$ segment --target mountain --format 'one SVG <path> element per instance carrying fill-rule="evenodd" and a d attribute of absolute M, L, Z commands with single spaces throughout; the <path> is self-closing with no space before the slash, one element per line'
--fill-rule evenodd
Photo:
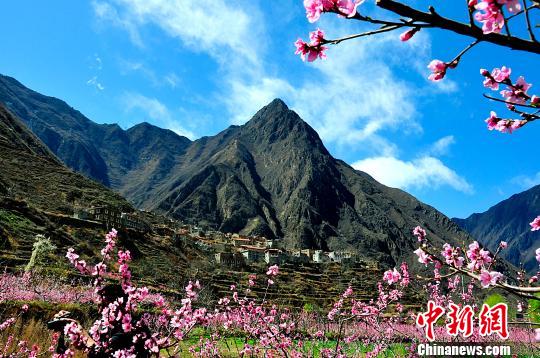
<path fill-rule="evenodd" d="M 532 274 L 536 273 L 538 269 L 538 263 L 535 257 L 535 251 L 540 245 L 540 233 L 530 231 L 531 228 L 529 224 L 536 216 L 540 215 L 540 184 L 526 191 L 514 195 L 490 208 L 485 213 L 475 213 L 465 219 L 453 219 L 456 223 L 489 249 L 495 250 L 501 241 L 505 241 L 509 244 L 507 250 L 502 251 L 501 255 L 516 266 L 524 265 L 525 270 Z"/>
<path fill-rule="evenodd" d="M 107 188 L 69 169 L 28 129 L 24 123 L 14 116 L 0 102 L 0 194 L 24 198 L 28 202 L 46 210 L 53 210 L 66 211 L 66 206 L 75 201 L 89 205 L 110 205 L 129 209 L 131 205 L 118 195 Z"/>
<path fill-rule="evenodd" d="M 102 181 L 140 208 L 153 209 L 171 216 L 228 232 L 265 235 L 272 238 L 282 238 L 288 248 L 319 248 L 327 250 L 351 249 L 366 257 L 391 265 L 410 258 L 417 243 L 410 233 L 415 225 L 425 226 L 436 243 L 468 241 L 468 235 L 441 213 L 400 190 L 386 187 L 367 175 L 332 157 L 324 146 L 317 133 L 282 101 L 277 99 L 262 109 L 245 125 L 230 127 L 216 135 L 191 141 L 172 132 L 144 123 L 124 131 L 117 125 L 96 124 L 60 100 L 44 96 L 28 89 L 14 79 L 3 76 L 0 80 L 0 100 L 21 117 L 58 157 L 73 169 Z"/>

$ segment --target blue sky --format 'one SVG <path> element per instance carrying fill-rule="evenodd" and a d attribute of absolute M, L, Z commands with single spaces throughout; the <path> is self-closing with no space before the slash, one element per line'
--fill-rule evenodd
<path fill-rule="evenodd" d="M 328 60 L 305 64 L 294 53 L 294 41 L 319 26 L 332 38 L 366 30 L 365 25 L 326 14 L 317 25 L 307 22 L 301 0 L 258 1 L 248 0 L 115 0 L 38 2 L 22 0 L 2 3 L 0 14 L 1 45 L 0 73 L 12 76 L 34 90 L 63 99 L 91 119 L 101 123 L 117 122 L 125 129 L 144 120 L 192 138 L 215 134 L 232 124 L 243 124 L 261 107 L 277 96 L 283 99 L 317 130 L 333 155 L 368 172 L 385 184 L 402 188 L 450 216 L 462 217 L 481 211 L 515 193 L 540 183 L 540 170 L 536 164 L 540 126 L 535 122 L 511 135 L 486 131 L 484 121 L 492 108 L 504 115 L 503 107 L 482 99 L 483 88 L 479 68 L 510 66 L 515 75 L 522 74 L 535 85 L 530 92 L 540 88 L 540 72 L 531 70 L 539 65 L 538 57 L 484 44 L 476 47 L 440 85 L 427 81 L 427 65 L 432 58 L 450 60 L 471 40 L 439 31 L 420 32 L 408 43 L 399 42 L 398 32 L 347 42 L 328 50 Z M 464 15 L 463 7 L 433 0 L 441 13 L 460 18 Z M 362 5 L 363 12 L 375 12 L 371 0 Z"/>

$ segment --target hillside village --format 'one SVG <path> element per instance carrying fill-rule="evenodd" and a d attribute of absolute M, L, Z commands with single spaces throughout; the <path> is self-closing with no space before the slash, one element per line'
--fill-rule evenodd
<path fill-rule="evenodd" d="M 77 208 L 72 215 L 72 219 L 83 221 L 90 224 L 103 225 L 108 229 L 113 228 L 132 230 L 143 233 L 154 233 L 165 237 L 169 237 L 177 244 L 189 239 L 201 249 L 209 253 L 218 265 L 228 268 L 238 268 L 252 264 L 264 263 L 268 265 L 288 263 L 294 264 L 311 263 L 321 264 L 326 263 L 335 263 L 344 264 L 361 262 L 373 269 L 378 269 L 378 264 L 374 262 L 367 263 L 352 252 L 346 251 L 334 251 L 326 252 L 322 250 L 307 249 L 289 250 L 280 247 L 280 240 L 273 240 L 260 236 L 248 236 L 235 233 L 225 233 L 161 216 L 149 211 L 141 211 L 133 213 L 127 213 L 111 207 L 97 206 L 88 208 Z"/>

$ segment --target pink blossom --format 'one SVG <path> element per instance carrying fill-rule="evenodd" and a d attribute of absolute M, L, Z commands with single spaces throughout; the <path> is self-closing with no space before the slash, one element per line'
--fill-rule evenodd
<path fill-rule="evenodd" d="M 306 14 L 308 21 L 312 23 L 317 21 L 320 17 L 321 13 L 324 11 L 324 8 L 321 0 L 304 0 L 304 6 L 306 10 Z"/>
<path fill-rule="evenodd" d="M 72 263 L 78 259 L 79 257 L 79 255 L 75 254 L 73 248 L 68 248 L 67 252 L 66 257 Z"/>
<path fill-rule="evenodd" d="M 432 73 L 428 78 L 432 81 L 438 81 L 444 78 L 447 70 L 448 66 L 447 64 L 439 60 L 432 60 L 427 67 L 432 71 Z"/>
<path fill-rule="evenodd" d="M 536 342 L 540 342 L 540 328 L 536 328 L 535 331 L 535 338 Z"/>
<path fill-rule="evenodd" d="M 132 327 L 131 321 L 132 323 L 131 315 L 129 314 L 125 314 L 122 319 L 122 327 L 124 332 L 128 332 L 131 331 Z"/>
<path fill-rule="evenodd" d="M 490 272 L 486 270 L 482 270 L 480 277 L 481 284 L 483 288 L 487 288 L 491 285 L 495 285 L 503 276 L 502 274 L 496 271 L 492 271 Z"/>
<path fill-rule="evenodd" d="M 453 248 L 447 243 L 446 242 L 443 246 L 443 251 L 441 252 L 442 256 L 446 259 L 446 263 L 451 264 L 453 261 Z"/>
<path fill-rule="evenodd" d="M 408 270 L 408 266 L 406 262 L 403 262 L 400 267 L 400 268 L 402 275 L 402 279 L 401 284 L 402 286 L 406 286 L 409 284 L 410 280 L 410 276 Z"/>
<path fill-rule="evenodd" d="M 417 237 L 418 241 L 421 242 L 426 238 L 426 231 L 420 226 L 416 226 L 413 230 L 413 235 Z"/>
<path fill-rule="evenodd" d="M 511 134 L 514 131 L 522 127 L 527 121 L 525 120 L 499 120 L 495 126 L 494 129 L 499 131 L 502 133 L 507 133 Z"/>
<path fill-rule="evenodd" d="M 490 255 L 489 251 L 480 248 L 479 243 L 475 241 L 469 245 L 469 249 L 467 250 L 466 254 L 470 261 L 467 267 L 472 270 L 475 271 L 479 270 L 484 267 L 484 265 L 492 262 L 492 259 Z"/>
<path fill-rule="evenodd" d="M 413 252 L 418 256 L 418 262 L 427 265 L 430 259 L 428 254 L 427 254 L 420 248 L 419 248 Z"/>
<path fill-rule="evenodd" d="M 315 46 L 319 45 L 324 39 L 324 33 L 322 30 L 318 29 L 309 33 L 310 41 L 311 39 L 310 45 Z"/>
<path fill-rule="evenodd" d="M 401 279 L 401 275 L 395 268 L 392 270 L 386 270 L 388 271 L 384 272 L 383 279 L 385 281 L 389 284 L 387 285 L 391 285 L 394 283 L 398 283 Z"/>
<path fill-rule="evenodd" d="M 511 69 L 504 66 L 501 68 L 494 68 L 490 74 L 486 69 L 481 69 L 481 74 L 486 77 L 483 83 L 485 87 L 490 88 L 493 90 L 499 90 L 499 84 L 509 79 L 511 73 Z"/>
<path fill-rule="evenodd" d="M 498 82 L 504 82 L 505 80 L 509 79 L 511 73 L 511 69 L 506 67 L 507 66 L 503 66 L 499 69 L 500 68 L 494 68 L 491 74 L 492 77 Z"/>
<path fill-rule="evenodd" d="M 400 40 L 404 42 L 409 40 L 418 32 L 419 28 L 412 28 L 400 34 Z"/>
<path fill-rule="evenodd" d="M 506 241 L 502 241 L 499 243 L 499 247 L 502 249 L 506 249 L 508 245 Z"/>
<path fill-rule="evenodd" d="M 509 12 L 515 14 L 521 11 L 521 5 L 520 0 L 499 0 L 500 3 L 505 3 Z"/>
<path fill-rule="evenodd" d="M 475 9 L 479 11 L 474 14 L 476 20 L 483 23 L 482 29 L 484 34 L 493 33 L 500 33 L 504 25 L 504 17 L 501 10 L 501 5 L 495 0 L 484 0 L 475 5 Z"/>
<path fill-rule="evenodd" d="M 507 89 L 500 92 L 503 97 L 511 104 L 525 104 L 528 97 L 527 92 L 532 85 L 526 82 L 523 76 L 520 76 L 517 81 L 513 85 L 509 85 Z"/>
<path fill-rule="evenodd" d="M 540 216 L 537 216 L 530 224 L 531 228 L 532 226 L 531 231 L 535 231 L 540 230 Z"/>
<path fill-rule="evenodd" d="M 342 295 L 343 298 L 347 298 L 351 296 L 353 294 L 353 290 L 351 286 L 349 286 L 344 292 Z"/>
<path fill-rule="evenodd" d="M 462 267 L 465 259 L 464 258 L 459 256 L 458 249 L 453 248 L 452 246 L 447 243 L 446 242 L 443 246 L 443 250 L 441 253 L 443 257 L 444 257 L 447 264 L 452 265 L 458 268 Z"/>
<path fill-rule="evenodd" d="M 363 0 L 334 0 L 337 8 L 339 12 L 340 13 L 345 16 L 349 17 L 353 17 L 356 13 L 357 11 L 357 7 L 365 1 Z"/>
<path fill-rule="evenodd" d="M 493 111 L 490 112 L 490 117 L 485 120 L 485 121 L 487 124 L 488 129 L 491 130 L 497 129 L 498 122 L 501 120 L 497 117 L 497 114 Z"/>
<path fill-rule="evenodd" d="M 536 106 L 540 105 L 540 97 L 539 97 L 535 95 L 534 94 L 531 98 L 531 104 L 532 106 Z"/>
<path fill-rule="evenodd" d="M 364 0 L 304 0 L 304 6 L 306 10 L 306 14 L 308 21 L 312 23 L 317 21 L 320 17 L 323 12 L 334 12 L 340 15 L 348 17 L 352 17 L 356 14 L 358 6 L 364 2 Z"/>
<path fill-rule="evenodd" d="M 328 48 L 319 44 L 314 46 L 305 42 L 301 39 L 298 39 L 295 43 L 296 49 L 295 54 L 299 54 L 304 62 L 307 54 L 307 62 L 314 62 L 317 58 L 324 59 L 326 58 L 326 54 L 324 52 Z"/>
<path fill-rule="evenodd" d="M 536 260 L 540 263 L 540 248 L 538 248 L 535 252 L 536 256 Z"/>
<path fill-rule="evenodd" d="M 267 273 L 265 273 L 269 276 L 277 276 L 279 273 L 279 267 L 277 265 L 273 265 L 269 267 Z"/>

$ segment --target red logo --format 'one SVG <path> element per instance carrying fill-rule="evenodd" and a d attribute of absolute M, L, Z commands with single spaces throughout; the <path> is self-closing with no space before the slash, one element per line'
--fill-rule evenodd
<path fill-rule="evenodd" d="M 503 339 L 508 339 L 508 327 L 507 316 L 508 308 L 505 303 L 500 303 L 491 307 L 486 304 L 483 305 L 478 317 L 479 319 L 479 333 L 483 336 L 488 336 L 497 333 Z M 460 332 L 464 338 L 472 335 L 474 326 L 474 311 L 472 307 L 468 305 L 461 307 L 452 303 L 449 306 L 449 310 L 446 315 L 447 319 L 446 330 L 450 336 L 457 336 Z M 432 342 L 435 338 L 434 325 L 445 312 L 445 308 L 441 306 L 436 305 L 434 301 L 428 301 L 428 311 L 417 316 L 416 322 L 419 327 L 425 327 L 426 336 L 428 340 Z"/>
<path fill-rule="evenodd" d="M 457 336 L 459 332 L 463 332 L 463 337 L 468 337 L 472 335 L 473 331 L 473 320 L 474 312 L 471 306 L 467 305 L 460 309 L 460 307 L 452 303 L 450 305 L 450 310 L 447 315 L 449 321 L 446 326 L 447 331 L 449 335 L 453 336 Z"/>
<path fill-rule="evenodd" d="M 507 313 L 508 309 L 507 304 L 503 303 L 499 303 L 492 307 L 491 307 L 486 304 L 483 305 L 479 317 L 480 335 L 485 336 L 490 335 L 496 333 L 503 339 L 508 339 L 508 330 Z"/>
<path fill-rule="evenodd" d="M 434 332 L 434 325 L 439 318 L 443 315 L 445 311 L 443 307 L 437 305 L 432 301 L 428 301 L 428 312 L 419 314 L 416 321 L 417 325 L 421 327 L 426 327 L 426 336 L 429 341 L 434 341 L 435 337 Z"/>

